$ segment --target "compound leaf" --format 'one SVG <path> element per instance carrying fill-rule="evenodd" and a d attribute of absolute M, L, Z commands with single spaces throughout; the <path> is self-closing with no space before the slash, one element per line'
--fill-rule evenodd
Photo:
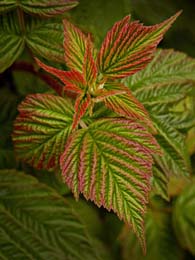
<path fill-rule="evenodd" d="M 175 232 L 180 243 L 182 247 L 188 250 L 194 255 L 195 255 L 195 247 L 194 249 L 195 241 L 195 217 L 194 219 L 195 213 L 195 183 L 194 181 L 189 185 L 187 186 L 177 199 L 174 207 L 173 214 L 173 224 Z"/>
<path fill-rule="evenodd" d="M 59 158 L 64 149 L 67 138 L 70 133 L 71 129 L 73 114 L 73 108 L 69 100 L 56 96 L 48 94 L 36 94 L 27 96 L 25 100 L 19 105 L 19 114 L 15 122 L 14 127 L 13 139 L 17 156 L 37 168 L 44 168 L 51 169 L 59 166 Z"/>
<path fill-rule="evenodd" d="M 92 246 L 91 239 L 83 225 L 74 210 L 67 201 L 52 189 L 45 185 L 38 182 L 35 178 L 14 170 L 0 170 L 0 237 L 1 259 L 9 259 L 14 256 L 17 259 L 81 259 L 100 259 Z"/>
<path fill-rule="evenodd" d="M 133 74 L 142 69 L 150 62 L 153 57 L 154 53 L 159 42 L 161 41 L 164 34 L 170 27 L 177 17 L 180 15 L 180 11 L 173 16 L 161 23 L 157 25 L 151 26 L 144 26 L 137 21 L 130 22 L 130 16 L 127 16 L 120 21 L 114 24 L 111 30 L 108 32 L 102 45 L 98 57 L 98 66 L 102 74 L 107 77 L 116 78 L 123 78 Z"/>
<path fill-rule="evenodd" d="M 102 206 L 109 210 L 113 210 L 119 217 L 132 226 L 142 244 L 145 249 L 145 242 L 143 232 L 144 227 L 143 218 L 146 208 L 147 199 L 150 188 L 150 181 L 152 170 L 152 153 L 159 153 L 159 148 L 153 136 L 140 124 L 129 119 L 110 118 L 99 120 L 91 124 L 88 128 L 80 129 L 70 136 L 60 161 L 63 176 L 64 180 L 74 193 L 75 197 L 78 198 L 80 192 L 88 199 L 94 201 L 98 206 Z"/>

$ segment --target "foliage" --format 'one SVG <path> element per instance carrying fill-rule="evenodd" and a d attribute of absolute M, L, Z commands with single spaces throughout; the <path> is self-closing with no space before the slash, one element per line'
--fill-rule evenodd
<path fill-rule="evenodd" d="M 17 259 L 25 258 L 80 259 L 143 259 L 184 259 L 187 251 L 194 255 L 194 213 L 193 200 L 195 196 L 193 183 L 185 189 L 189 182 L 193 171 L 190 159 L 194 152 L 193 144 L 195 121 L 194 97 L 195 77 L 195 60 L 180 51 L 157 49 L 157 46 L 181 12 L 156 25 L 146 26 L 127 15 L 112 26 L 100 44 L 101 35 L 96 45 L 90 33 L 85 33 L 70 21 L 76 19 L 79 8 L 67 15 L 63 13 L 78 4 L 76 0 L 54 1 L 11 1 L 3 0 L 0 4 L 1 21 L 0 56 L 1 88 L 0 104 L 1 110 L 0 169 L 0 205 L 1 215 L 0 258 L 7 259 L 13 256 Z M 91 200 L 98 208 L 83 199 Z M 73 193 L 76 200 L 81 199 L 76 203 L 71 197 Z M 110 221 L 107 235 L 104 231 Z M 115 238 L 109 235 L 112 228 Z"/>
<path fill-rule="evenodd" d="M 97 252 L 93 251 L 90 242 L 90 238 L 86 233 L 86 231 L 75 212 L 71 208 L 67 201 L 66 201 L 52 189 L 40 183 L 35 179 L 20 172 L 16 172 L 15 170 L 0 170 L 0 184 L 1 188 L 0 199 L 0 215 L 1 231 L 0 235 L 1 255 L 2 258 L 9 259 L 13 256 L 19 259 L 23 258 L 30 259 L 35 258 L 44 259 L 49 256 L 54 259 L 58 259 L 67 257 L 67 259 L 85 259 L 97 258 Z"/>

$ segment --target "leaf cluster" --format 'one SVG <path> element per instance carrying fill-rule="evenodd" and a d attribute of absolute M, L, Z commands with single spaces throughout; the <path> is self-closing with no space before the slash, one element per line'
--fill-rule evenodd
<path fill-rule="evenodd" d="M 193 203 L 195 196 L 190 155 L 194 153 L 193 143 L 195 123 L 194 95 L 195 79 L 195 60 L 183 53 L 168 49 L 156 49 L 165 34 L 181 12 L 156 25 L 146 26 L 128 16 L 115 23 L 107 33 L 99 49 L 96 48 L 91 35 L 83 32 L 65 17 L 64 12 L 77 5 L 77 1 L 72 0 L 60 1 L 17 1 L 5 1 L 0 2 L 0 35 L 1 57 L 0 68 L 2 83 L 0 91 L 1 122 L 0 157 L 0 223 L 0 258 L 9 259 L 14 255 L 16 259 L 26 258 L 35 259 L 112 259 L 118 256 L 121 259 L 144 259 L 140 247 L 146 253 L 145 237 L 147 244 L 146 259 L 184 259 L 187 251 L 194 255 L 194 210 Z M 86 203 L 84 199 L 93 201 L 100 209 L 95 208 L 90 202 Z M 71 198 L 72 192 L 77 201 L 81 197 L 78 203 Z M 106 235 L 104 229 L 109 228 Z"/>

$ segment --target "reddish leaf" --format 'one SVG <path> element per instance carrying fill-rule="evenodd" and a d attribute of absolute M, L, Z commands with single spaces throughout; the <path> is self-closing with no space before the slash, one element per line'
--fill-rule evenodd
<path fill-rule="evenodd" d="M 19 113 L 15 121 L 14 126 L 13 139 L 16 153 L 19 159 L 21 159 L 36 168 L 55 169 L 59 166 L 59 158 L 64 149 L 68 137 L 71 131 L 72 120 L 74 112 L 71 102 L 67 99 L 49 94 L 36 94 L 32 95 L 28 95 L 18 107 Z"/>
<path fill-rule="evenodd" d="M 95 92 L 96 96 L 94 99 L 95 102 L 99 102 L 104 100 L 110 97 L 118 95 L 124 94 L 126 93 L 126 89 L 119 89 L 111 90 L 101 89 Z"/>
<path fill-rule="evenodd" d="M 148 113 L 144 107 L 133 95 L 129 89 L 122 84 L 120 83 L 115 82 L 111 82 L 105 84 L 104 88 L 110 91 L 121 91 L 125 92 L 125 94 L 111 95 L 107 97 L 104 101 L 106 106 L 121 116 L 133 118 L 140 120 L 147 125 L 153 129 L 152 123 L 149 117 Z"/>
<path fill-rule="evenodd" d="M 48 72 L 59 78 L 65 85 L 66 83 L 65 90 L 69 90 L 78 93 L 76 94 L 80 94 L 82 93 L 82 89 L 84 88 L 86 84 L 84 79 L 81 73 L 77 71 L 66 71 L 60 70 L 50 66 L 46 65 L 36 58 L 35 59 L 36 61 L 39 66 Z"/>
<path fill-rule="evenodd" d="M 90 104 L 90 99 L 91 101 L 90 95 L 86 94 L 78 96 L 77 100 L 76 98 L 74 109 L 75 107 L 75 112 L 73 120 L 72 129 L 75 129 L 79 122 L 81 118 L 82 118 Z"/>
<path fill-rule="evenodd" d="M 92 50 L 92 46 L 89 38 L 88 40 L 84 57 L 83 70 L 84 79 L 85 79 L 89 86 L 93 89 L 93 86 L 96 80 L 97 76 L 97 69 L 96 64 L 93 57 Z"/>
<path fill-rule="evenodd" d="M 67 20 L 63 20 L 64 30 L 64 41 L 65 57 L 65 61 L 67 65 L 70 69 L 76 70 L 82 73 L 83 72 L 83 68 L 84 58 L 86 52 L 87 46 L 87 44 L 89 41 L 92 47 L 92 43 L 89 37 L 86 36 L 83 32 L 68 21 Z"/>
<path fill-rule="evenodd" d="M 178 16 L 180 15 L 180 11 L 173 16 L 161 23 L 153 26 L 144 26 L 137 21 L 130 22 L 130 16 L 127 16 L 120 21 L 116 23 L 108 33 L 103 43 L 98 56 L 98 65 L 101 72 L 107 77 L 118 78 L 122 78 L 135 73 L 140 70 L 144 68 L 151 60 L 158 44 L 162 40 L 163 34 L 167 31 Z"/>

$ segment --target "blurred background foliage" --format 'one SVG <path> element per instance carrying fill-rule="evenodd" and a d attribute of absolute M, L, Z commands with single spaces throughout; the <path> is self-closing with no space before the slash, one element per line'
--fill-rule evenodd
<path fill-rule="evenodd" d="M 161 1 L 149 0 L 81 0 L 79 5 L 70 11 L 62 14 L 57 18 L 50 18 L 43 22 L 38 19 L 34 22 L 27 16 L 27 39 L 24 46 L 20 46 L 20 50 L 12 49 L 11 56 L 17 51 L 16 60 L 6 63 L 6 59 L 1 49 L 0 52 L 1 64 L 7 65 L 0 75 L 0 169 L 16 168 L 36 177 L 41 182 L 55 189 L 58 193 L 67 198 L 74 209 L 78 212 L 89 232 L 94 238 L 94 244 L 102 253 L 102 259 L 110 259 L 139 260 L 143 259 L 152 260 L 191 260 L 195 254 L 195 192 L 194 181 L 189 182 L 185 179 L 172 179 L 169 184 L 170 201 L 166 201 L 158 196 L 151 196 L 149 210 L 146 219 L 146 237 L 148 254 L 144 257 L 137 240 L 127 227 L 113 214 L 103 209 L 98 209 L 91 203 L 81 198 L 80 202 L 75 202 L 69 190 L 60 180 L 60 176 L 58 172 L 54 174 L 44 171 L 38 171 L 16 160 L 11 139 L 13 122 L 17 114 L 17 106 L 26 95 L 32 93 L 53 92 L 48 86 L 49 81 L 38 72 L 31 55 L 35 55 L 47 60 L 49 46 L 46 41 L 58 42 L 50 54 L 53 59 L 48 62 L 59 68 L 66 68 L 62 63 L 63 51 L 62 39 L 63 31 L 61 24 L 61 19 L 66 17 L 85 31 L 91 32 L 97 47 L 99 46 L 109 28 L 118 20 L 131 12 L 132 19 L 138 19 L 146 25 L 150 25 L 161 22 L 182 8 L 183 12 L 161 42 L 160 47 L 165 48 L 172 48 L 186 53 L 195 58 L 195 0 L 167 0 Z M 186 140 L 194 171 L 195 171 L 195 126 L 188 131 Z M 5 34 L 9 42 L 12 33 L 3 26 L 8 14 L 4 12 L 0 18 L 0 45 L 3 45 L 2 38 Z M 190 98 L 176 108 L 185 110 L 186 106 L 193 106 L 195 112 L 195 98 Z M 10 18 L 14 26 L 15 36 L 19 35 L 14 16 L 11 12 Z M 51 39 L 44 38 L 48 31 L 51 30 Z M 47 44 L 45 50 L 40 51 L 38 46 Z M 21 63 L 33 64 L 33 69 Z"/>
<path fill-rule="evenodd" d="M 131 14 L 133 19 L 137 19 L 145 24 L 150 25 L 158 23 L 171 16 L 179 10 L 183 10 L 182 14 L 166 35 L 165 38 L 161 44 L 162 47 L 167 48 L 173 48 L 187 53 L 191 56 L 195 57 L 195 32 L 194 28 L 195 22 L 194 12 L 195 8 L 195 2 L 192 0 L 166 0 L 162 1 L 150 0 L 123 0 L 119 1 L 115 0 L 96 0 L 98 1 L 81 0 L 79 5 L 80 6 L 69 11 L 73 21 L 83 27 L 86 31 L 90 31 L 97 36 L 95 36 L 98 46 L 108 30 L 116 20 L 121 19 L 124 15 Z"/>

